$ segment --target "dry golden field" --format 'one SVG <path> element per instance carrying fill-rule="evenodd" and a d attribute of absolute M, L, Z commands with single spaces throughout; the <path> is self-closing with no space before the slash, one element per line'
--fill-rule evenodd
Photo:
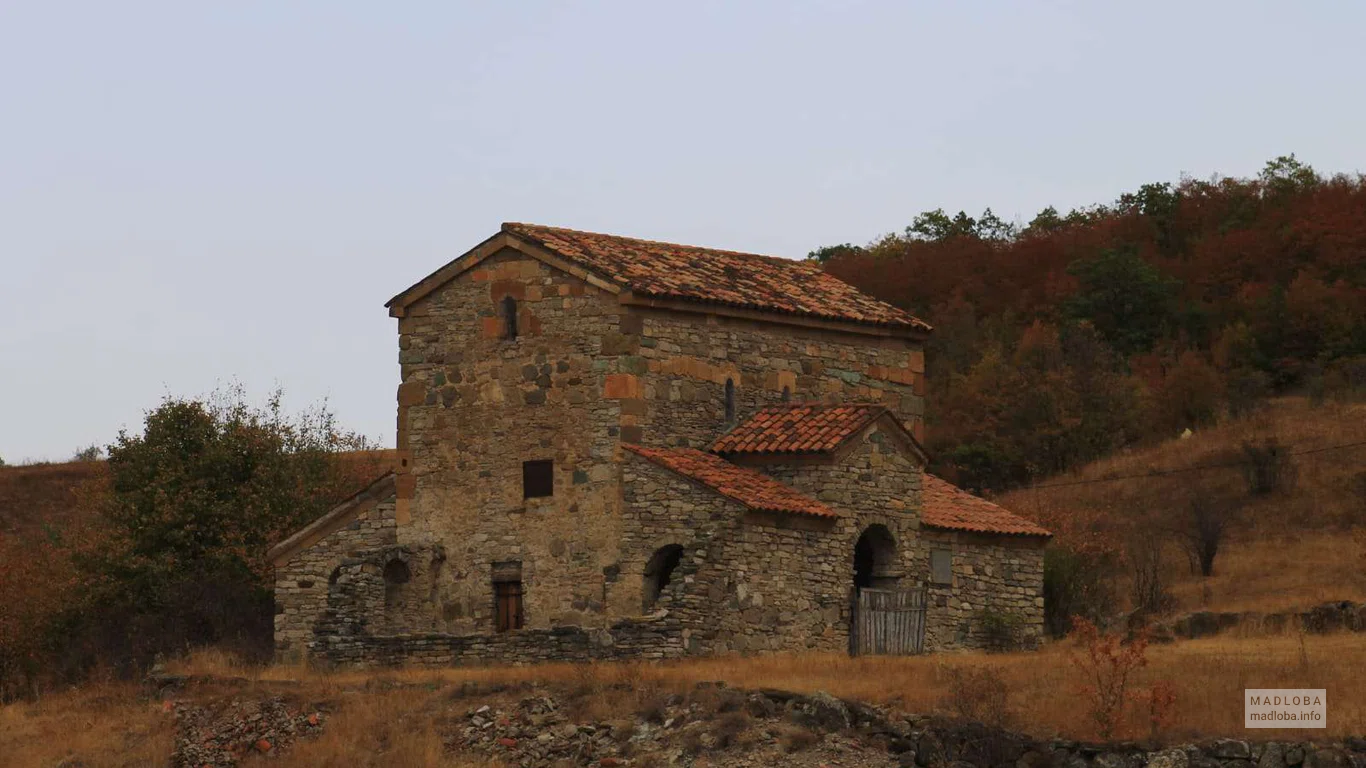
<path fill-rule="evenodd" d="M 300 742 L 269 761 L 278 766 L 335 766 L 490 765 L 484 757 L 445 753 L 439 731 L 450 719 L 451 688 L 466 680 L 509 683 L 530 680 L 580 693 L 569 700 L 579 718 L 596 721 L 636 715 L 652 696 L 691 690 L 698 681 L 724 680 L 733 688 L 773 687 L 802 692 L 822 691 L 918 713 L 945 712 L 952 669 L 992 667 L 1008 685 L 1010 726 L 1035 736 L 1095 737 L 1079 688 L 1083 682 L 1070 642 L 1058 642 L 1032 653 L 863 658 L 824 655 L 702 659 L 660 664 L 552 665 L 533 667 L 323 673 L 294 667 L 243 667 L 218 653 L 202 652 L 176 665 L 178 672 L 249 679 L 245 686 L 205 685 L 187 690 L 184 696 L 201 699 L 276 690 L 300 702 L 327 701 L 333 710 L 321 737 Z M 1328 728 L 1314 738 L 1366 733 L 1366 635 L 1343 635 L 1208 639 L 1151 648 L 1136 682 L 1140 688 L 1168 679 L 1176 690 L 1175 718 L 1160 740 L 1174 742 L 1215 735 L 1243 736 L 1242 690 L 1246 687 L 1320 687 L 1328 689 Z M 163 764 L 173 749 L 174 723 L 162 704 L 132 684 L 103 683 L 0 709 L 0 754 L 13 766 L 52 766 L 72 757 L 89 767 Z M 1147 723 L 1135 709 L 1116 736 L 1148 737 Z M 1257 731 L 1258 739 L 1304 739 L 1304 731 Z M 387 682 L 425 684 L 393 688 Z M 630 689 L 606 684 L 628 682 Z"/>
<path fill-rule="evenodd" d="M 1236 515 L 1208 579 L 1195 574 L 1175 537 L 1165 533 L 1164 578 L 1179 610 L 1274 611 L 1301 609 L 1330 600 L 1366 601 L 1366 404 L 1328 402 L 1316 406 L 1301 398 L 1281 398 L 1253 416 L 1139 450 L 1122 453 L 1088 465 L 1073 473 L 1048 479 L 1037 489 L 1022 489 L 1003 495 L 997 502 L 1024 515 L 1048 520 L 1133 518 L 1160 528 L 1164 516 L 1201 492 L 1235 500 Z M 1229 467 L 1172 472 L 1187 468 L 1226 464 L 1240 459 L 1243 443 L 1261 444 L 1272 438 L 1292 453 L 1293 478 L 1284 489 L 1262 496 L 1248 496 L 1241 468 Z M 1353 443 L 1351 448 L 1323 450 Z"/>

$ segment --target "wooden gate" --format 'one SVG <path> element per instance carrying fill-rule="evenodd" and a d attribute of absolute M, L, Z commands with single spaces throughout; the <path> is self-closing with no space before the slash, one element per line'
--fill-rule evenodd
<path fill-rule="evenodd" d="M 910 591 L 858 588 L 853 622 L 854 638 L 853 646 L 855 655 L 881 654 L 894 655 L 916 654 L 923 652 L 926 609 L 926 589 L 922 587 Z"/>

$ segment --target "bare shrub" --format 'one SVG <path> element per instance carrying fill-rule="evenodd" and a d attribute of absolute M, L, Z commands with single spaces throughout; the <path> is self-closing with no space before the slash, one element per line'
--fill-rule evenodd
<path fill-rule="evenodd" d="M 1281 445 L 1277 439 L 1273 437 L 1258 443 L 1246 440 L 1241 447 L 1243 462 L 1242 468 L 1250 496 L 1260 496 L 1292 489 L 1297 479 L 1297 470 L 1288 447 Z"/>
<path fill-rule="evenodd" d="M 803 751 L 816 745 L 820 740 L 819 735 L 806 728 L 792 726 L 785 729 L 780 738 L 780 742 L 785 752 L 792 753 Z"/>
<path fill-rule="evenodd" d="M 1175 522 L 1175 532 L 1185 549 L 1193 567 L 1204 577 L 1212 576 L 1215 559 L 1238 512 L 1238 502 L 1226 498 L 1199 485 L 1192 487 L 1185 504 Z"/>
<path fill-rule="evenodd" d="M 668 696 L 658 693 L 642 696 L 636 713 L 639 718 L 648 723 L 662 723 L 666 719 L 668 704 Z"/>
<path fill-rule="evenodd" d="M 979 721 L 998 727 L 1006 726 L 1011 718 L 1008 687 L 999 670 L 993 667 L 965 668 L 954 667 L 948 670 L 948 690 L 943 703 L 955 716 L 965 719 Z"/>
<path fill-rule="evenodd" d="M 752 723 L 752 719 L 748 713 L 743 711 L 729 711 L 713 725 L 712 734 L 715 749 L 725 749 L 737 743 L 742 735 L 747 731 Z"/>
<path fill-rule="evenodd" d="M 1134 608 L 1141 613 L 1162 613 L 1170 610 L 1174 602 L 1167 590 L 1163 577 L 1162 556 L 1163 542 L 1158 533 L 1148 526 L 1141 526 L 1128 536 L 1127 553 L 1132 575 L 1131 588 L 1131 598 Z"/>

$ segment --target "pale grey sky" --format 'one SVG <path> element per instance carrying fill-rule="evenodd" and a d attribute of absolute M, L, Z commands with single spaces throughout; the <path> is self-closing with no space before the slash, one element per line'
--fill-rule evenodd
<path fill-rule="evenodd" d="M 392 445 L 397 377 L 395 328 L 382 302 L 496 230 L 503 220 L 519 220 L 797 257 L 822 244 L 867 241 L 932 208 L 982 210 L 1026 221 L 1040 208 L 1105 202 L 1145 182 L 1214 174 L 1253 175 L 1270 157 L 1291 152 L 1325 172 L 1366 169 L 1365 4 L 1357 2 L 690 2 L 686 3 L 54 2 L 0 0 L 0 458 L 65 460 L 80 445 L 107 442 L 166 394 L 200 395 L 235 377 L 257 396 L 280 384 L 296 409 L 326 397 L 345 424 Z"/>

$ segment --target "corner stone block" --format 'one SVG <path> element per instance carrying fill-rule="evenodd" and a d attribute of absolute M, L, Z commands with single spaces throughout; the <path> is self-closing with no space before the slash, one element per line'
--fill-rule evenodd
<path fill-rule="evenodd" d="M 397 395 L 398 405 L 402 407 L 409 406 L 421 405 L 424 400 L 426 392 L 426 388 L 425 384 L 419 381 L 412 381 L 403 383 L 399 386 Z"/>
<path fill-rule="evenodd" d="M 603 397 L 610 399 L 641 399 L 641 390 L 638 377 L 631 374 L 609 374 L 605 376 L 603 391 Z"/>
<path fill-rule="evenodd" d="M 910 352 L 908 360 L 908 365 L 911 371 L 918 374 L 923 374 L 925 371 L 925 358 L 923 349 L 917 349 Z"/>

